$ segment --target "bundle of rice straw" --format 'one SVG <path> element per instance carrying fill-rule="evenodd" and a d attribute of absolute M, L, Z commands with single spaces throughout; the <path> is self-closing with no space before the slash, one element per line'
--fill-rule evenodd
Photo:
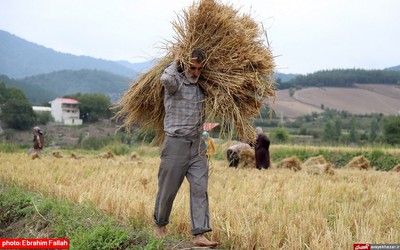
<path fill-rule="evenodd" d="M 295 172 L 299 171 L 303 168 L 301 168 L 302 163 L 298 158 L 297 156 L 291 156 L 293 157 L 286 158 L 282 160 L 277 164 L 277 168 L 281 168 L 293 170 Z"/>
<path fill-rule="evenodd" d="M 166 56 L 159 61 L 156 65 L 138 79 L 123 96 L 119 104 L 120 110 L 116 113 L 116 118 L 123 118 L 124 122 L 123 126 L 128 132 L 134 124 L 143 130 L 156 130 L 156 140 L 162 141 L 164 112 L 163 101 L 163 88 L 159 80 L 165 68 L 173 61 L 172 51 L 179 51 L 182 58 L 181 64 L 185 67 L 189 66 L 191 51 L 196 48 L 203 50 L 207 57 L 205 66 L 200 83 L 206 95 L 205 101 L 207 121 L 217 121 L 221 123 L 222 133 L 226 127 L 230 127 L 230 139 L 235 132 L 242 141 L 252 142 L 256 139 L 254 129 L 250 124 L 251 119 L 260 114 L 260 109 L 275 97 L 275 84 L 272 80 L 275 66 L 272 53 L 267 43 L 264 31 L 248 14 L 241 14 L 231 6 L 225 5 L 214 0 L 201 0 L 183 11 L 172 24 L 176 35 L 173 41 L 166 41 Z"/>
<path fill-rule="evenodd" d="M 256 168 L 256 164 L 255 159 L 254 149 L 249 148 L 245 148 L 245 149 L 239 151 L 239 168 Z"/>
<path fill-rule="evenodd" d="M 372 168 L 370 162 L 365 156 L 361 155 L 359 156 L 357 156 L 351 159 L 350 162 L 345 165 L 344 168 L 353 168 L 363 170 L 368 170 Z"/>

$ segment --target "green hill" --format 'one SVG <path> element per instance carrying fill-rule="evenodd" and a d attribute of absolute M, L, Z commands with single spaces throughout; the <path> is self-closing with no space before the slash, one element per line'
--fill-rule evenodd
<path fill-rule="evenodd" d="M 6 75 L 12 78 L 21 78 L 34 75 L 49 73 L 55 71 L 66 70 L 94 69 L 107 71 L 116 74 L 128 77 L 134 77 L 137 73 L 132 69 L 113 61 L 111 61 L 84 56 L 77 56 L 70 54 L 58 52 L 40 45 L 30 42 L 4 31 L 0 30 L 0 74 Z"/>
<path fill-rule="evenodd" d="M 85 69 L 76 71 L 70 70 L 65 70 L 54 72 L 47 74 L 42 74 L 22 79 L 21 82 L 27 85 L 39 87 L 55 94 L 48 98 L 52 99 L 66 95 L 80 93 L 102 93 L 110 97 L 112 101 L 116 101 L 121 94 L 126 91 L 133 80 L 129 78 L 109 73 L 110 72 L 95 70 L 89 70 Z"/>
<path fill-rule="evenodd" d="M 80 70 L 78 71 L 66 70 L 46 74 L 42 74 L 22 79 L 11 79 L 4 75 L 0 75 L 0 82 L 4 82 L 7 87 L 15 87 L 21 89 L 25 94 L 31 103 L 35 105 L 46 103 L 58 97 L 79 93 L 101 93 L 109 96 L 112 102 L 114 102 L 126 91 L 133 80 L 129 78 L 109 73 L 109 72 L 94 70 Z"/>

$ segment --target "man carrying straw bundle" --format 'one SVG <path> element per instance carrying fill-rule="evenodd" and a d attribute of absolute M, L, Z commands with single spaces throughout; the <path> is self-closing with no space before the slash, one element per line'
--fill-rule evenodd
<path fill-rule="evenodd" d="M 172 24 L 176 34 L 173 41 L 168 41 L 166 48 L 168 53 L 150 70 L 139 77 L 120 100 L 115 118 L 123 118 L 123 126 L 128 133 L 134 127 L 147 132 L 155 132 L 153 143 L 164 143 L 161 154 L 160 178 L 154 216 L 156 224 L 155 235 L 159 237 L 165 236 L 165 225 L 167 225 L 173 200 L 185 176 L 189 179 L 191 187 L 191 212 L 193 228 L 194 242 L 197 245 L 213 246 L 218 244 L 204 238 L 203 233 L 210 231 L 207 195 L 207 159 L 204 155 L 205 145 L 201 140 L 202 123 L 209 121 L 219 121 L 221 128 L 220 135 L 229 138 L 236 137 L 248 143 L 255 143 L 255 132 L 251 122 L 254 117 L 260 114 L 260 110 L 275 97 L 275 84 L 272 80 L 275 66 L 272 53 L 262 37 L 266 34 L 249 15 L 241 14 L 231 6 L 220 3 L 216 0 L 200 0 L 185 10 Z M 200 205 L 199 201 L 205 202 Z"/>
<path fill-rule="evenodd" d="M 218 243 L 207 239 L 203 234 L 211 230 L 209 221 L 208 188 L 208 165 L 206 155 L 206 144 L 201 137 L 204 118 L 204 93 L 198 82 L 206 57 L 201 50 L 196 49 L 192 51 L 188 67 L 182 66 L 179 52 L 175 51 L 175 59 L 165 70 L 160 80 L 165 89 L 164 98 L 165 115 L 164 122 L 165 139 L 161 154 L 161 161 L 158 176 L 158 190 L 154 213 L 155 226 L 154 233 L 156 238 L 164 237 L 175 197 L 185 177 L 186 177 L 190 185 L 190 213 L 192 226 L 193 244 L 199 246 L 216 247 Z"/>

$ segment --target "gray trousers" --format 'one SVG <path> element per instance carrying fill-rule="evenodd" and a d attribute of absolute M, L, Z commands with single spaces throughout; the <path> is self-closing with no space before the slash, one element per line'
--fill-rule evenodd
<path fill-rule="evenodd" d="M 204 142 L 200 137 L 196 138 L 192 138 L 172 137 L 166 136 L 161 153 L 161 161 L 158 176 L 158 191 L 155 204 L 154 217 L 155 223 L 160 226 L 164 226 L 168 224 L 174 200 L 185 176 L 190 184 L 190 212 L 192 228 L 192 234 L 195 235 L 211 231 L 209 222 L 208 185 L 208 165 L 206 155 L 205 157 L 206 146 Z"/>

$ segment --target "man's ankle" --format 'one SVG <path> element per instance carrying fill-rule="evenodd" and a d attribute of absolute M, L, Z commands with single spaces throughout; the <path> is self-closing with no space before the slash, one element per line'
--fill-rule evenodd
<path fill-rule="evenodd" d="M 166 226 L 160 226 L 156 224 L 154 226 L 154 236 L 156 239 L 160 239 L 165 237 L 167 233 L 166 230 Z"/>

